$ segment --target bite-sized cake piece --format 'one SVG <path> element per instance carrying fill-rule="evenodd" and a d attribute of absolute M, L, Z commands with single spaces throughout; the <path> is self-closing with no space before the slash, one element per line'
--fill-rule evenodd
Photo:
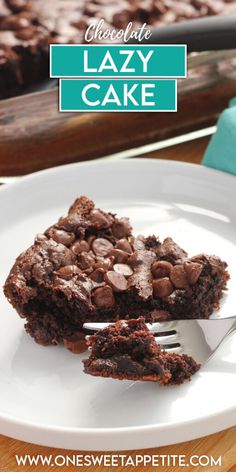
<path fill-rule="evenodd" d="M 42 235 L 37 236 L 33 245 L 18 257 L 6 281 L 4 288 L 5 295 L 21 317 L 26 318 L 26 331 L 39 343 L 45 345 L 63 343 L 74 352 L 78 352 L 85 347 L 83 328 L 83 323 L 87 321 L 113 321 L 119 319 L 137 318 L 142 314 L 148 322 L 180 318 L 207 318 L 218 305 L 229 276 L 226 270 L 227 264 L 215 256 L 201 255 L 191 258 L 170 238 L 165 239 L 162 243 L 154 236 L 146 238 L 141 236 L 134 237 L 128 220 L 95 208 L 94 203 L 86 197 L 79 197 L 71 207 L 67 216 L 61 218 Z"/>
<path fill-rule="evenodd" d="M 162 385 L 173 384 L 180 384 L 189 379 L 193 374 L 199 370 L 200 366 L 192 357 L 184 354 L 169 353 L 162 350 L 160 346 L 156 341 L 154 336 L 148 329 L 142 316 L 140 318 L 127 321 L 117 321 L 114 325 L 110 325 L 89 337 L 88 344 L 91 349 L 91 353 L 88 359 L 83 360 L 84 366 L 84 372 L 93 376 L 108 377 L 121 380 L 134 380 L 159 381 Z"/>

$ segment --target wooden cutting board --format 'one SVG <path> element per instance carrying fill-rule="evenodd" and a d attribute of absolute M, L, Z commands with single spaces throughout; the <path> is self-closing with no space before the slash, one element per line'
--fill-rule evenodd
<path fill-rule="evenodd" d="M 64 470 L 71 472 L 77 470 L 90 470 L 94 472 L 117 470 L 115 471 L 148 471 L 159 470 L 163 472 L 176 472 L 182 470 L 188 470 L 188 472 L 201 472 L 205 471 L 236 472 L 236 426 L 235 428 L 193 441 L 191 441 L 172 446 L 134 451 L 119 451 L 119 454 L 131 455 L 133 457 L 137 454 L 164 455 L 168 454 L 175 455 L 186 455 L 186 463 L 192 455 L 207 456 L 213 456 L 215 459 L 222 455 L 222 467 L 196 467 L 190 466 L 186 468 L 174 467 L 162 467 L 155 469 L 150 466 L 124 467 L 116 467 L 112 468 L 96 466 L 76 468 L 72 465 L 67 467 L 58 467 L 57 470 Z M 21 471 L 28 472 L 51 472 L 52 467 L 39 465 L 37 466 L 30 466 L 18 467 L 15 458 L 15 454 L 22 455 L 40 455 L 47 456 L 51 455 L 54 458 L 59 455 L 68 456 L 87 454 L 86 452 L 48 448 L 31 445 L 1 436 L 0 437 L 0 472 L 17 472 Z M 105 453 L 94 453 L 92 454 L 100 455 Z M 104 454 L 113 454 L 111 452 Z"/>

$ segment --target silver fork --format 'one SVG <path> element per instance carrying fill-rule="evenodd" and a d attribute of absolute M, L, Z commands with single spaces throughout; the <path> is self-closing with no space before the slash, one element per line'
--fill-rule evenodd
<path fill-rule="evenodd" d="M 227 337 L 234 332 L 236 332 L 236 317 L 214 320 L 180 320 L 165 322 L 157 322 L 152 324 L 146 323 L 146 325 L 153 334 L 158 344 L 160 344 L 162 349 L 168 352 L 173 352 L 190 355 L 199 363 L 204 364 L 213 354 L 222 342 Z M 100 330 L 114 323 L 86 323 L 82 326 L 85 330 L 95 332 Z M 88 339 L 89 335 L 85 337 Z"/>

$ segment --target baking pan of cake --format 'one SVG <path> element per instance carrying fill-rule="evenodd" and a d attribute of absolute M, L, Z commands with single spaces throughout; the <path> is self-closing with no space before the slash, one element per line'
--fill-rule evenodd
<path fill-rule="evenodd" d="M 228 30 L 232 32 L 231 17 L 236 11 L 236 2 L 219 0 L 216 2 L 212 0 L 184 0 L 180 1 L 166 0 L 157 1 L 153 0 L 125 0 L 121 2 L 104 0 L 89 1 L 77 0 L 50 0 L 45 4 L 45 0 L 0 0 L 0 98 L 6 98 L 27 91 L 27 88 L 48 78 L 48 45 L 55 43 L 80 43 L 84 42 L 85 31 L 92 23 L 96 25 L 102 20 L 102 29 L 125 29 L 130 21 L 135 30 L 145 23 L 153 29 L 159 39 L 160 30 L 172 23 L 188 21 L 189 25 L 185 31 L 185 37 L 182 30 L 182 38 L 191 39 L 191 30 L 194 35 L 196 19 L 217 15 L 227 15 L 211 26 L 206 19 L 204 29 L 209 28 L 209 33 L 214 30 L 215 47 L 221 44 Z M 200 42 L 204 44 L 204 37 L 199 22 L 200 34 L 194 36 L 195 44 Z M 209 47 L 209 39 L 205 47 Z M 217 42 L 217 30 L 219 33 Z"/>

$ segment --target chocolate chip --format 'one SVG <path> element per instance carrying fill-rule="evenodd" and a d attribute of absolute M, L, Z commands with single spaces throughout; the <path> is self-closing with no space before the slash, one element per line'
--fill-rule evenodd
<path fill-rule="evenodd" d="M 188 261 L 187 260 L 184 264 L 184 268 L 187 275 L 188 283 L 191 285 L 195 285 L 197 282 L 201 274 L 203 267 L 201 264 Z"/>
<path fill-rule="evenodd" d="M 130 10 L 128 9 L 122 9 L 122 7 L 121 7 L 119 12 L 118 12 L 114 14 L 112 19 L 112 23 L 115 27 L 115 28 L 119 29 L 123 28 L 124 23 L 125 24 L 128 24 L 130 19 Z"/>
<path fill-rule="evenodd" d="M 177 0 L 179 1 L 177 2 L 173 2 L 175 3 L 174 8 L 173 8 L 177 18 L 187 19 L 190 18 L 194 18 L 196 12 L 194 7 L 193 6 L 189 1 L 189 3 L 182 1 Z M 218 0 L 213 0 L 214 2 Z"/>
<path fill-rule="evenodd" d="M 88 236 L 86 240 L 89 246 L 90 247 L 91 247 L 93 242 L 96 238 L 96 236 L 95 235 L 92 235 Z"/>
<path fill-rule="evenodd" d="M 162 297 L 160 298 L 168 297 L 174 291 L 174 287 L 169 278 L 167 277 L 163 277 L 165 278 L 160 278 L 156 280 L 153 280 L 153 293 L 154 297 Z"/>
<path fill-rule="evenodd" d="M 90 214 L 90 218 L 91 222 L 95 225 L 96 229 L 106 229 L 110 227 L 108 226 L 111 226 L 110 222 L 107 216 L 106 216 L 99 210 L 95 209 L 93 210 L 92 210 Z"/>
<path fill-rule="evenodd" d="M 8 0 L 8 2 L 11 8 L 14 12 L 18 12 L 25 8 L 26 4 L 26 1 L 24 0 Z"/>
<path fill-rule="evenodd" d="M 98 256 L 96 263 L 94 265 L 94 269 L 101 268 L 105 270 L 106 271 L 107 271 L 113 268 L 113 265 L 111 260 L 107 258 L 108 259 L 101 259 L 100 261 Z"/>
<path fill-rule="evenodd" d="M 168 11 L 164 14 L 163 13 L 162 20 L 164 24 L 174 23 L 176 21 L 177 17 L 176 13 L 174 11 L 170 10 Z"/>
<path fill-rule="evenodd" d="M 62 278 L 66 280 L 69 280 L 76 275 L 82 272 L 80 270 L 76 265 L 69 265 L 67 266 L 62 267 L 58 270 L 57 270 L 56 274 Z"/>
<path fill-rule="evenodd" d="M 170 273 L 172 268 L 173 268 L 172 264 L 167 261 L 155 261 L 151 269 L 153 277 L 157 279 L 169 276 Z"/>
<path fill-rule="evenodd" d="M 79 260 L 80 267 L 83 269 L 88 269 L 94 266 L 95 261 L 94 257 L 90 254 L 86 252 L 82 252 L 80 255 Z"/>
<path fill-rule="evenodd" d="M 112 307 L 115 303 L 114 295 L 111 287 L 107 285 L 103 287 L 98 288 L 94 291 L 93 296 L 94 298 L 94 302 L 98 308 L 108 309 Z"/>
<path fill-rule="evenodd" d="M 126 278 L 124 277 L 125 276 L 114 271 L 108 271 L 105 275 L 105 279 L 108 284 L 110 285 L 115 292 L 121 292 L 126 290 L 128 286 L 128 284 Z"/>
<path fill-rule="evenodd" d="M 19 27 L 20 29 L 27 28 L 30 26 L 30 22 L 29 19 L 22 16 L 23 17 L 19 17 L 17 21 L 16 28 Z"/>
<path fill-rule="evenodd" d="M 142 261 L 138 259 L 137 253 L 133 253 L 128 259 L 128 261 L 127 261 L 130 266 L 134 268 L 142 264 Z"/>
<path fill-rule="evenodd" d="M 111 242 L 104 238 L 98 238 L 94 240 L 92 244 L 92 248 L 94 252 L 97 256 L 105 256 L 113 249 L 113 245 Z"/>
<path fill-rule="evenodd" d="M 26 41 L 27 41 L 33 38 L 34 35 L 36 30 L 32 27 L 27 27 L 29 28 L 24 28 L 19 30 L 15 32 L 15 36 L 19 39 Z"/>
<path fill-rule="evenodd" d="M 103 268 L 97 268 L 96 270 L 91 273 L 90 278 L 94 281 L 98 283 L 102 283 L 104 281 L 104 277 L 105 271 Z"/>
<path fill-rule="evenodd" d="M 77 241 L 72 245 L 71 250 L 77 255 L 81 253 L 82 252 L 89 252 L 90 246 L 89 248 L 89 244 L 84 240 L 80 240 L 82 241 Z"/>
<path fill-rule="evenodd" d="M 47 241 L 48 238 L 43 234 L 37 234 L 35 238 L 35 243 L 40 243 L 44 241 Z"/>
<path fill-rule="evenodd" d="M 11 15 L 9 16 L 4 18 L 0 18 L 0 30 L 19 30 L 24 28 L 28 28 L 30 25 L 30 23 L 28 19 L 20 15 Z"/>
<path fill-rule="evenodd" d="M 57 229 L 52 227 L 47 230 L 46 235 L 47 235 L 53 239 L 53 240 L 66 246 L 70 246 L 74 241 L 75 240 L 75 236 L 73 233 L 65 232 L 67 231 Z"/>
<path fill-rule="evenodd" d="M 129 221 L 126 219 L 121 219 L 121 220 L 114 222 L 112 226 L 112 232 L 116 239 L 121 239 L 129 235 L 130 233 L 130 228 Z"/>
<path fill-rule="evenodd" d="M 166 13 L 167 9 L 165 5 L 161 2 L 163 1 L 156 0 L 155 3 L 155 9 L 159 14 L 163 14 Z"/>
<path fill-rule="evenodd" d="M 118 273 L 123 275 L 123 276 L 127 277 L 133 274 L 133 270 L 132 269 L 129 265 L 120 263 L 114 265 L 114 271 Z"/>
<path fill-rule="evenodd" d="M 121 239 L 117 242 L 116 247 L 116 248 L 128 253 L 128 254 L 132 254 L 133 251 L 131 245 L 127 240 L 128 239 Z"/>
<path fill-rule="evenodd" d="M 172 269 L 170 274 L 170 278 L 175 287 L 179 289 L 183 289 L 187 287 L 188 286 L 188 282 L 187 275 L 185 271 L 184 267 L 181 263 L 181 265 L 175 265 Z"/>
<path fill-rule="evenodd" d="M 224 7 L 224 3 L 221 1 L 213 0 L 209 0 L 207 1 L 208 15 L 217 15 L 222 12 L 222 11 Z"/>
<path fill-rule="evenodd" d="M 111 249 L 113 250 L 109 252 L 109 257 L 113 257 L 115 263 L 125 263 L 127 260 L 129 256 L 128 253 L 123 251 L 119 249 Z"/>

